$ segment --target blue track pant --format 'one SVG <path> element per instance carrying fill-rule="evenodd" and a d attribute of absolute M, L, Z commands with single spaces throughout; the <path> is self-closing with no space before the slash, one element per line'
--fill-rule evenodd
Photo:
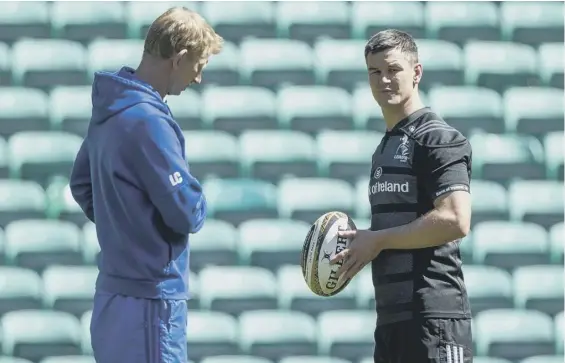
<path fill-rule="evenodd" d="M 100 292 L 96 292 L 90 328 L 92 345 L 95 361 L 99 363 L 187 363 L 187 338 L 186 334 L 187 320 L 187 302 L 183 300 L 155 300 L 136 298 Z"/>

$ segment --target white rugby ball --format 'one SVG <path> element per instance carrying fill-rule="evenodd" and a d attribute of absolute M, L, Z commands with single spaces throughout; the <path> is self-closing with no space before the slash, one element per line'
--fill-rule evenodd
<path fill-rule="evenodd" d="M 335 211 L 321 215 L 311 227 L 304 242 L 301 257 L 301 266 L 304 279 L 310 290 L 320 296 L 332 296 L 337 294 L 349 284 L 350 280 L 349 278 L 345 282 L 341 276 L 338 280 L 337 271 L 342 264 L 340 263 L 333 265 L 328 264 L 332 258 L 348 246 L 349 242 L 346 238 L 340 237 L 336 234 L 341 230 L 355 230 L 356 226 L 349 216 L 344 213 Z"/>

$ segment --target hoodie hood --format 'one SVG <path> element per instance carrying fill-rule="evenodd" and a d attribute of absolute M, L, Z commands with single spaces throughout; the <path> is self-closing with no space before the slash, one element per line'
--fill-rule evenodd
<path fill-rule="evenodd" d="M 148 84 L 138 79 L 135 75 L 135 71 L 132 68 L 124 67 L 116 72 L 96 72 L 95 75 L 92 90 L 92 102 L 93 108 L 91 122 L 99 124 L 104 122 L 116 114 L 139 103 L 148 103 L 160 110 L 166 114 L 170 115 L 170 110 L 157 91 L 156 91 Z"/>

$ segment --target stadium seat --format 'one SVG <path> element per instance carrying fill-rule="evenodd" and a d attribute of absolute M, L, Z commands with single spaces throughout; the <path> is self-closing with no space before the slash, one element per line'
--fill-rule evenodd
<path fill-rule="evenodd" d="M 540 141 L 533 136 L 508 134 L 474 134 L 468 138 L 473 148 L 473 174 L 474 178 L 483 179 L 493 181 L 500 183 L 507 183 L 513 179 L 526 179 L 530 180 L 543 179 L 546 173 L 543 161 L 544 154 L 544 150 Z"/>
<path fill-rule="evenodd" d="M 43 305 L 42 302 L 42 295 L 43 291 L 41 278 L 35 271 L 19 267 L 7 266 L 0 266 L 0 285 L 2 288 L 0 291 L 0 317 L 11 311 L 26 309 L 41 309 Z"/>
<path fill-rule="evenodd" d="M 69 2 L 56 2 L 52 4 L 51 21 L 54 37 L 59 38 L 64 38 L 79 41 L 85 44 L 97 38 L 118 39 L 122 39 L 127 37 L 127 26 L 125 22 L 125 12 L 124 3 L 117 1 L 109 1 L 104 3 L 104 6 L 100 6 L 100 3 L 93 1 L 79 3 Z"/>
<path fill-rule="evenodd" d="M 506 359 L 493 357 L 485 357 L 487 356 L 478 357 L 474 356 L 476 357 L 473 357 L 473 363 L 512 363 L 512 362 Z"/>
<path fill-rule="evenodd" d="M 494 309 L 479 313 L 475 320 L 476 336 L 476 354 L 503 358 L 515 361 L 536 355 L 554 354 L 553 322 L 549 316 L 538 311 L 534 311 L 515 309 Z"/>
<path fill-rule="evenodd" d="M 189 359 L 199 362 L 204 358 L 209 356 L 224 355 L 235 355 L 240 353 L 238 345 L 238 324 L 235 318 L 225 313 L 204 311 L 192 311 L 190 317 L 190 322 L 187 327 L 187 342 L 190 348 L 188 351 Z"/>
<path fill-rule="evenodd" d="M 291 357 L 286 357 L 280 360 L 279 363 L 351 363 L 350 361 L 343 359 L 335 357 L 313 356 L 289 356 Z"/>
<path fill-rule="evenodd" d="M 200 363 L 275 363 L 268 359 L 260 357 L 245 355 L 223 355 L 221 356 L 213 356 L 204 358 Z"/>
<path fill-rule="evenodd" d="M 552 226 L 557 223 L 563 222 L 564 218 L 564 188 L 563 183 L 555 181 L 539 180 L 534 180 L 526 181 L 522 180 L 511 183 L 509 188 L 510 214 L 511 219 L 517 221 L 533 222 L 548 229 Z"/>
<path fill-rule="evenodd" d="M 89 222 L 84 225 L 82 231 L 82 236 L 81 238 L 83 242 L 83 258 L 86 265 L 96 265 L 96 257 L 100 250 L 99 242 L 98 242 L 95 223 Z"/>
<path fill-rule="evenodd" d="M 133 2 L 134 1 L 124 3 L 125 9 L 125 17 L 128 28 L 127 33 L 127 38 L 144 38 L 152 23 L 161 15 L 171 7 L 180 6 L 184 6 L 194 11 L 200 12 L 200 2 L 196 1 L 155 1 Z"/>
<path fill-rule="evenodd" d="M 269 181 L 275 183 L 284 178 L 291 177 L 317 177 L 317 158 L 315 144 L 313 138 L 306 133 L 290 130 L 246 130 L 240 135 L 238 147 L 241 152 L 242 173 L 245 177 L 256 178 Z"/>
<path fill-rule="evenodd" d="M 315 317 L 327 311 L 338 310 L 352 310 L 356 308 L 356 294 L 355 283 L 351 283 L 337 295 L 329 297 L 323 297 L 316 295 L 310 290 L 305 282 L 300 265 L 288 265 L 280 268 L 277 275 L 277 286 L 279 286 L 278 299 L 280 309 L 298 311 L 303 312 Z"/>
<path fill-rule="evenodd" d="M 547 170 L 547 179 L 554 180 L 564 181 L 564 159 L 563 146 L 565 143 L 563 132 L 555 131 L 557 132 L 551 132 L 546 134 L 543 140 L 544 144 L 546 168 Z"/>
<path fill-rule="evenodd" d="M 288 264 L 293 265 L 298 264 L 301 251 L 306 237 L 311 226 L 306 222 L 287 219 L 255 219 L 244 222 L 239 226 L 238 235 L 238 243 L 237 250 L 239 254 L 240 261 L 245 265 L 255 266 L 267 269 L 276 272 L 280 267 Z"/>
<path fill-rule="evenodd" d="M 43 273 L 43 278 L 44 298 L 45 306 L 51 309 L 66 312 L 75 315 L 78 319 L 87 311 L 91 310 L 94 296 L 96 280 L 98 275 L 98 268 L 91 266 L 48 266 Z"/>
<path fill-rule="evenodd" d="M 549 132 L 555 131 L 559 131 L 563 134 L 564 107 L 563 102 L 564 94 L 563 90 L 554 88 L 530 87 L 518 87 L 508 89 L 503 96 L 506 131 L 510 133 L 514 133 L 531 134 L 540 137 Z"/>
<path fill-rule="evenodd" d="M 4 179 L 9 178 L 10 174 L 9 169 L 9 165 L 10 155 L 8 149 L 8 144 L 6 140 L 0 136 L 0 179 Z"/>
<path fill-rule="evenodd" d="M 190 88 L 183 91 L 181 95 L 166 98 L 166 102 L 172 114 L 174 119 L 182 129 L 188 131 L 197 130 L 202 128 L 201 114 L 203 106 L 202 107 L 200 94 L 196 91 Z"/>
<path fill-rule="evenodd" d="M 352 106 L 354 129 L 357 130 L 366 130 L 377 131 L 383 133 L 386 131 L 386 125 L 384 121 L 384 117 L 381 109 L 372 94 L 370 87 L 368 86 L 360 87 L 352 93 Z"/>
<path fill-rule="evenodd" d="M 538 310 L 547 314 L 554 316 L 563 311 L 564 299 L 564 280 L 563 276 L 564 270 L 562 266 L 537 265 L 539 266 L 522 266 L 517 268 L 513 274 L 514 299 L 516 308 L 523 309 Z"/>
<path fill-rule="evenodd" d="M 46 190 L 49 205 L 47 212 L 48 217 L 59 219 L 65 221 L 71 222 L 80 227 L 89 221 L 80 207 L 74 199 L 71 193 L 68 179 L 61 176 L 54 176 Z"/>
<path fill-rule="evenodd" d="M 279 212 L 280 217 L 301 220 L 311 224 L 323 214 L 334 210 L 338 210 L 344 213 L 352 214 L 354 210 L 354 193 L 352 188 L 347 182 L 335 179 L 317 178 L 298 178 L 294 179 L 287 179 L 280 182 L 278 190 Z"/>
<path fill-rule="evenodd" d="M 276 99 L 274 93 L 266 88 L 245 86 L 234 86 L 232 87 L 224 87 L 210 88 L 203 91 L 201 101 L 203 106 L 201 115 L 204 128 L 220 130 L 235 134 L 239 134 L 245 129 L 276 129 L 277 125 L 276 116 Z"/>
<path fill-rule="evenodd" d="M 96 363 L 94 359 L 95 358 L 90 356 L 78 355 L 74 356 L 68 355 L 70 356 L 60 356 L 48 357 L 43 359 L 38 363 Z"/>
<path fill-rule="evenodd" d="M 551 329 L 554 331 L 555 337 L 555 349 L 557 354 L 563 354 L 564 352 L 564 322 L 565 324 L 564 318 L 564 314 L 565 313 L 561 312 L 554 319 L 554 329 Z"/>
<path fill-rule="evenodd" d="M 352 218 L 355 224 L 358 229 L 369 229 L 371 224 L 371 222 L 370 218 L 361 218 L 355 217 L 353 218 Z"/>
<path fill-rule="evenodd" d="M 189 282 L 190 298 L 187 302 L 187 308 L 194 311 L 200 309 L 200 288 L 199 281 L 198 277 L 196 273 L 190 270 L 189 275 Z"/>
<path fill-rule="evenodd" d="M 300 3 L 294 2 L 283 2 L 277 3 L 276 11 L 277 27 L 277 34 L 279 38 L 289 38 L 307 42 L 311 45 L 320 38 L 325 37 L 335 39 L 345 39 L 349 38 L 350 32 L 350 5 L 345 1 L 327 2 L 322 5 L 318 2 L 312 1 L 301 1 Z"/>
<path fill-rule="evenodd" d="M 501 93 L 507 89 L 513 87 L 523 87 L 536 86 L 540 84 L 540 78 L 538 72 L 537 54 L 534 48 L 524 44 L 498 41 L 469 41 L 464 48 L 464 56 L 466 69 L 465 76 L 465 84 L 489 88 Z"/>
<path fill-rule="evenodd" d="M 551 227 L 550 232 L 549 230 L 550 236 L 550 244 L 551 262 L 557 264 L 563 264 L 565 243 L 564 236 L 564 224 L 565 223 L 561 222 Z"/>
<path fill-rule="evenodd" d="M 34 3 L 22 1 L 9 1 L 3 2 L 2 12 L 0 14 L 0 41 L 12 43 L 22 38 L 46 38 L 50 36 L 50 31 L 49 6 L 47 1 L 36 2 Z"/>
<path fill-rule="evenodd" d="M 91 86 L 57 86 L 51 92 L 49 98 L 49 108 L 50 128 L 54 130 L 58 130 L 75 134 L 81 137 L 85 137 L 92 114 Z"/>
<path fill-rule="evenodd" d="M 239 318 L 240 326 L 239 337 L 241 350 L 244 353 L 266 358 L 275 361 L 277 361 L 287 356 L 298 355 L 316 355 L 317 351 L 316 346 L 316 325 L 313 318 L 304 313 L 279 310 L 258 310 L 245 312 Z"/>
<path fill-rule="evenodd" d="M 29 360 L 21 358 L 16 357 L 0 356 L 0 363 L 34 363 Z"/>
<path fill-rule="evenodd" d="M 240 152 L 236 137 L 226 132 L 221 131 L 201 130 L 195 130 L 191 131 L 184 131 L 185 143 L 185 151 L 186 159 L 189 165 L 191 173 L 201 179 L 212 177 L 227 178 L 232 178 L 240 176 L 239 163 Z"/>
<path fill-rule="evenodd" d="M 201 270 L 199 274 L 200 302 L 203 309 L 224 312 L 233 315 L 238 315 L 245 311 L 265 309 L 277 309 L 277 288 L 275 276 L 269 270 L 257 267 L 243 266 L 211 266 Z"/>
<path fill-rule="evenodd" d="M 0 87 L 8 86 L 12 84 L 11 58 L 10 54 L 10 50 L 7 44 L 0 42 Z M 0 28 L 3 26 L 0 24 Z"/>
<path fill-rule="evenodd" d="M 66 176 L 70 175 L 75 158 L 82 144 L 82 138 L 76 135 L 64 132 L 54 131 L 28 131 L 14 134 L 8 141 L 8 148 L 10 155 L 10 169 L 11 175 L 19 179 L 29 180 L 37 182 L 45 188 L 51 179 L 55 175 Z"/>
<path fill-rule="evenodd" d="M 503 40 L 513 41 L 537 46 L 541 41 L 550 42 L 558 42 L 563 43 L 564 21 L 563 17 L 564 7 L 562 3 L 528 1 L 519 4 L 515 3 L 501 3 L 500 10 L 501 20 L 501 36 Z"/>
<path fill-rule="evenodd" d="M 85 85 L 87 80 L 85 72 L 86 66 L 86 53 L 81 44 L 72 41 L 59 39 L 23 39 L 15 43 L 12 49 L 12 63 L 13 81 L 15 85 L 19 86 L 46 89 L 50 89 L 56 86 L 67 85 L 65 86 Z"/>
<path fill-rule="evenodd" d="M 529 357 L 521 361 L 520 363 L 563 363 L 564 359 L 563 356 L 553 355 L 541 355 L 539 356 L 535 356 Z"/>
<path fill-rule="evenodd" d="M 460 255 L 463 262 L 463 264 L 470 263 L 472 263 L 473 259 L 473 254 L 474 250 L 473 243 L 473 234 L 472 230 L 460 241 L 459 246 Z"/>
<path fill-rule="evenodd" d="M 351 183 L 357 182 L 359 178 L 368 176 L 371 169 L 371 156 L 375 151 L 381 140 L 384 135 L 382 133 L 371 131 L 335 131 L 328 130 L 320 132 L 317 136 L 317 147 L 319 171 L 319 176 L 345 180 Z M 337 149 L 336 145 L 341 145 Z"/>
<path fill-rule="evenodd" d="M 318 345 L 320 355 L 332 356 L 353 361 L 359 360 L 366 356 L 373 354 L 374 350 L 374 333 L 376 321 L 376 313 L 373 311 L 351 310 L 342 310 L 340 311 L 329 311 L 321 314 L 318 320 Z M 334 329 L 337 325 L 341 328 L 338 330 Z"/>
<path fill-rule="evenodd" d="M 483 264 L 497 267 L 509 270 L 522 266 L 544 264 L 549 263 L 549 250 L 548 237 L 547 233 L 543 227 L 538 224 L 517 222 L 489 221 L 480 223 L 475 226 L 473 231 L 474 261 L 477 264 Z"/>
<path fill-rule="evenodd" d="M 229 266 L 238 264 L 237 232 L 234 226 L 224 221 L 213 219 L 207 219 L 202 228 L 198 233 L 191 235 L 189 240 L 190 246 L 190 270 L 198 272 L 203 268 L 207 266 Z"/>
<path fill-rule="evenodd" d="M 137 39 L 98 39 L 89 43 L 87 50 L 87 68 L 90 81 L 93 81 L 95 72 L 104 71 L 111 72 L 115 72 L 121 69 L 121 67 L 126 66 L 136 69 L 142 57 L 144 48 L 144 41 Z"/>
<path fill-rule="evenodd" d="M 353 2 L 351 13 L 352 37 L 359 39 L 368 39 L 379 31 L 391 28 L 393 28 L 410 33 L 414 38 L 423 38 L 425 35 L 425 29 L 424 6 L 421 2 L 410 1 L 401 3 L 389 2 Z"/>
<path fill-rule="evenodd" d="M 514 307 L 513 292 L 517 287 L 512 285 L 512 277 L 510 273 L 496 267 L 475 265 L 463 265 L 464 278 L 471 306 L 471 310 L 474 315 L 486 310 L 493 309 L 510 309 Z"/>
<path fill-rule="evenodd" d="M 370 176 L 368 172 L 367 175 L 356 182 L 355 187 L 354 195 L 355 201 L 355 213 L 354 215 L 358 218 L 366 218 L 370 220 L 371 216 L 371 208 L 368 193 L 369 182 L 370 180 L 369 178 Z"/>
<path fill-rule="evenodd" d="M 361 309 L 366 309 L 370 310 L 375 311 L 376 307 L 375 292 L 373 285 L 372 276 L 371 266 L 369 265 L 364 268 L 358 273 L 357 281 L 353 287 L 356 288 L 356 296 L 357 306 Z"/>
<path fill-rule="evenodd" d="M 81 331 L 80 324 L 77 318 L 69 314 L 62 312 L 39 310 L 20 310 L 5 314 L 0 321 L 2 333 L 2 350 L 4 355 L 19 357 L 28 359 L 34 362 L 38 361 L 45 357 L 57 355 L 81 355 L 80 341 Z"/>
<path fill-rule="evenodd" d="M 0 227 L 5 228 L 8 223 L 22 219 L 26 219 L 41 218 L 45 216 L 46 204 L 47 200 L 44 191 L 38 183 L 31 181 L 25 181 L 2 179 L 0 182 Z"/>
<path fill-rule="evenodd" d="M 240 84 L 239 63 L 240 52 L 238 47 L 232 42 L 225 41 L 221 53 L 220 53 L 209 58 L 209 61 L 203 73 L 201 84 L 197 86 L 195 85 L 191 86 L 191 88 L 195 86 L 199 88 L 211 86 L 236 86 Z"/>
<path fill-rule="evenodd" d="M 8 137 L 17 132 L 24 131 L 36 131 L 47 130 L 49 127 L 49 115 L 48 117 L 49 108 L 47 95 L 39 89 L 18 87 L 0 87 L 0 136 L 4 137 Z"/>
<path fill-rule="evenodd" d="M 539 46 L 538 51 L 539 57 L 538 61 L 540 66 L 540 76 L 543 84 L 550 87 L 554 87 L 562 89 L 564 88 L 564 68 L 565 64 L 564 60 L 565 52 L 563 41 L 558 43 L 544 43 Z"/>
<path fill-rule="evenodd" d="M 215 31 L 228 41 L 239 42 L 249 37 L 256 38 L 276 38 L 275 9 L 275 4 L 270 2 L 251 2 L 241 1 L 225 3 L 227 2 L 214 1 L 201 3 L 201 11 L 204 18 L 214 27 Z"/>
<path fill-rule="evenodd" d="M 473 180 L 471 185 L 472 207 L 473 212 L 471 222 L 473 226 L 481 222 L 493 220 L 500 220 L 504 221 L 509 219 L 509 203 L 506 189 L 500 184 L 492 181 L 482 180 Z"/>
<path fill-rule="evenodd" d="M 203 190 L 205 191 L 208 204 L 208 216 L 211 217 L 224 220 L 237 226 L 247 220 L 257 218 L 272 218 L 278 216 L 277 205 L 277 192 L 276 188 L 273 184 L 263 181 L 255 179 L 208 179 L 203 184 Z"/>
<path fill-rule="evenodd" d="M 316 59 L 315 68 L 317 83 L 332 87 L 339 87 L 351 92 L 361 85 L 366 85 L 368 81 L 367 68 L 364 58 L 364 49 L 366 44 L 366 40 L 351 40 L 321 39 L 314 44 L 314 51 Z"/>
<path fill-rule="evenodd" d="M 449 3 L 431 2 L 426 4 L 425 15 L 428 38 L 445 40 L 457 43 L 463 45 L 470 40 L 484 40 L 493 41 L 500 39 L 499 20 L 499 14 L 496 4 L 489 2 L 483 2 L 474 4 L 467 2 L 457 2 Z"/>
<path fill-rule="evenodd" d="M 485 132 L 496 133 L 504 132 L 503 108 L 501 96 L 493 90 L 478 87 L 468 86 L 444 86 L 431 89 L 428 93 L 431 108 L 441 116 L 449 124 L 468 137 L 474 131 L 481 130 Z M 481 107 L 477 107 L 480 103 Z"/>
<path fill-rule="evenodd" d="M 313 135 L 324 130 L 349 130 L 353 127 L 352 118 L 352 109 L 351 98 L 349 94 L 346 90 L 337 87 L 315 86 L 297 86 L 285 88 L 279 92 L 277 102 L 279 127 L 283 129 L 292 129 L 308 133 Z"/>
<path fill-rule="evenodd" d="M 443 86 L 456 86 L 462 84 L 464 79 L 462 50 L 454 43 L 443 40 L 431 39 L 416 39 L 419 61 L 423 66 L 426 71 L 419 84 L 419 89 L 427 92 L 434 87 Z M 439 3 L 431 3 L 427 6 L 434 5 L 442 5 Z M 440 57 L 436 56 L 439 54 L 443 55 Z"/>

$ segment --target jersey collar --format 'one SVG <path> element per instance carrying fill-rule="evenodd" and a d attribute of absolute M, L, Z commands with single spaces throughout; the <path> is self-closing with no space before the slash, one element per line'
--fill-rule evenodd
<path fill-rule="evenodd" d="M 399 130 L 406 134 L 410 134 L 413 132 L 414 128 L 412 124 L 418 120 L 426 113 L 430 112 L 430 107 L 424 107 L 419 109 L 398 122 L 390 131 L 387 131 L 387 133 L 397 133 Z"/>

